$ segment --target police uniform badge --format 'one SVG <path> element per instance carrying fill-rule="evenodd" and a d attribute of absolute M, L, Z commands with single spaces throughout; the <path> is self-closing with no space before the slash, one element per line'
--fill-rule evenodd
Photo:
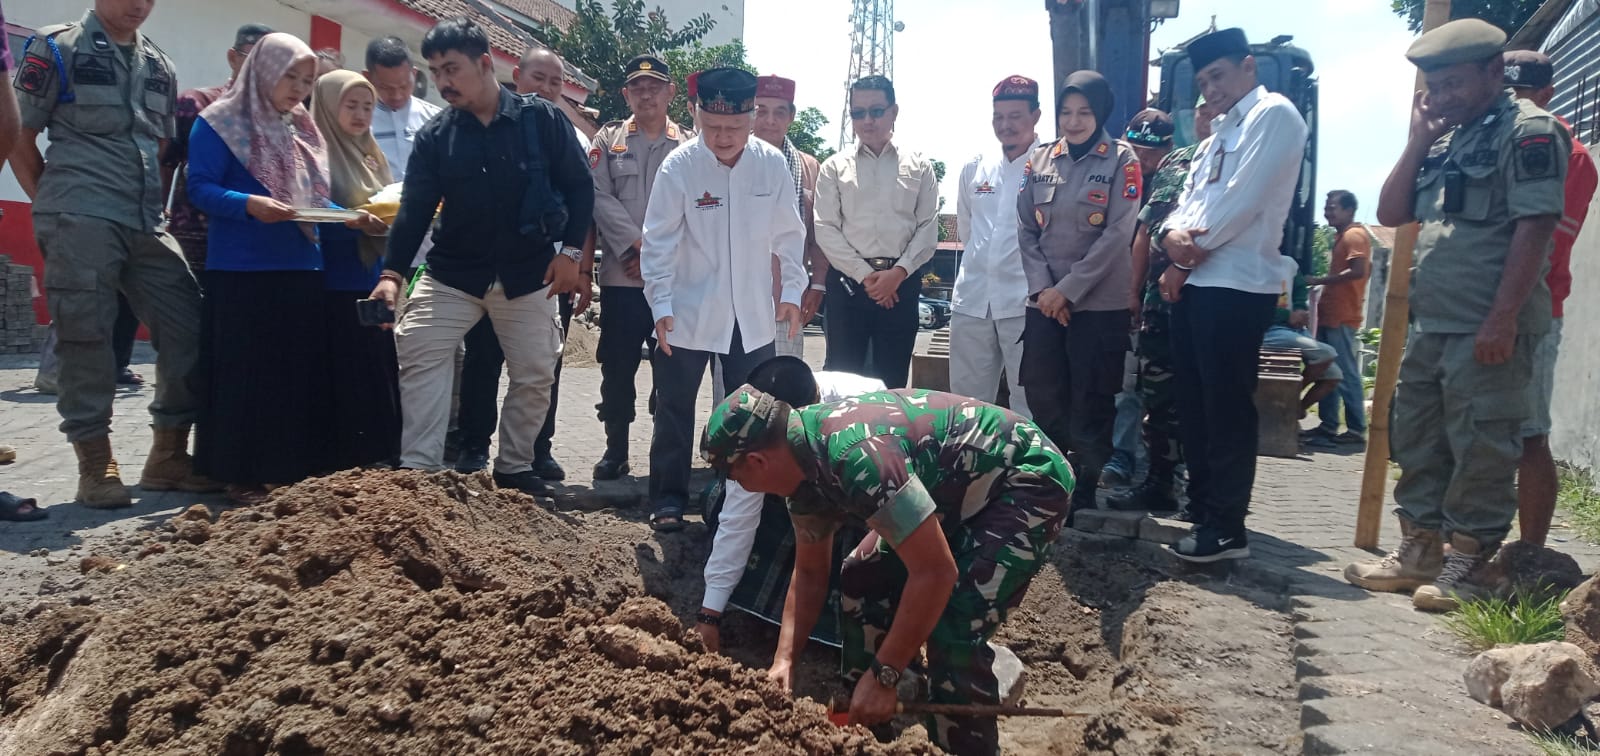
<path fill-rule="evenodd" d="M 1041 209 L 1036 208 L 1034 212 L 1036 223 L 1040 230 L 1043 230 L 1047 225 L 1047 217 Z"/>
<path fill-rule="evenodd" d="M 1109 150 L 1109 144 L 1105 142 L 1101 142 L 1095 149 L 1095 154 L 1102 156 L 1108 155 Z"/>
<path fill-rule="evenodd" d="M 1143 188 L 1142 183 L 1143 179 L 1139 163 L 1131 162 L 1124 165 L 1124 186 L 1123 197 L 1130 200 L 1137 200 L 1140 196 Z"/>
<path fill-rule="evenodd" d="M 1089 224 L 1096 227 L 1100 227 L 1104 225 L 1106 220 L 1105 215 L 1103 212 L 1096 211 L 1091 213 L 1088 217 Z"/>
<path fill-rule="evenodd" d="M 993 194 L 995 191 L 994 186 L 989 181 L 983 181 L 974 188 L 974 195 L 984 195 Z"/>
<path fill-rule="evenodd" d="M 592 170 L 598 167 L 602 157 L 602 151 L 598 146 L 591 149 L 589 153 L 589 165 Z"/>
<path fill-rule="evenodd" d="M 1096 189 L 1097 190 L 1090 190 L 1088 194 L 1088 198 L 1090 202 L 1101 205 L 1105 205 L 1108 204 L 1108 194 L 1104 191 Z"/>

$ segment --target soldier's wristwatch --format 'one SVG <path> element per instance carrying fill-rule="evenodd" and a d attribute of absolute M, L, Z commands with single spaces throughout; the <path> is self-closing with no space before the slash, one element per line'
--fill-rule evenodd
<path fill-rule="evenodd" d="M 871 663 L 871 669 L 875 678 L 879 684 L 886 688 L 893 689 L 897 688 L 899 682 L 902 674 L 900 670 L 884 665 L 879 660 L 874 658 Z"/>

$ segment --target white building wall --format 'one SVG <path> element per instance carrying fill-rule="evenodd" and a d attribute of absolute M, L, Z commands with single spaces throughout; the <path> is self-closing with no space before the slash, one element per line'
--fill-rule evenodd
<path fill-rule="evenodd" d="M 1556 458 L 1577 466 L 1600 472 L 1600 330 L 1592 326 L 1600 320 L 1600 224 L 1600 195 L 1591 204 L 1586 223 L 1574 247 L 1570 265 L 1573 278 L 1572 293 L 1564 303 L 1562 340 L 1557 364 L 1553 398 L 1551 446 Z"/>

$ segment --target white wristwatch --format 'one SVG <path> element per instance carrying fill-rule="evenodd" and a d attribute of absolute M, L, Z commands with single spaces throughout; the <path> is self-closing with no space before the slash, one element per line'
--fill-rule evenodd
<path fill-rule="evenodd" d="M 584 252 L 581 248 L 569 246 L 563 246 L 559 253 L 575 262 L 581 261 Z"/>

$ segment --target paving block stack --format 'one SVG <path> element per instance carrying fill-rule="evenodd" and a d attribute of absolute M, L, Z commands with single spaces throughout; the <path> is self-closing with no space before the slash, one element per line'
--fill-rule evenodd
<path fill-rule="evenodd" d="M 31 266 L 12 263 L 8 256 L 0 255 L 0 316 L 0 354 L 28 354 L 38 352 L 43 342 L 45 327 L 37 325 L 32 300 L 32 283 L 34 272 Z"/>

